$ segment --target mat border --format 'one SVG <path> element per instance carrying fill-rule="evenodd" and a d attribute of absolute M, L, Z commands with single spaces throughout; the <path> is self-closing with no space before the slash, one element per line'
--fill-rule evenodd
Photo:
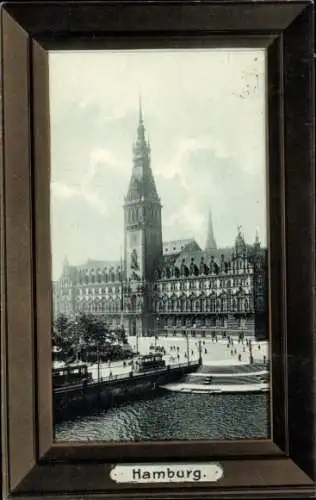
<path fill-rule="evenodd" d="M 315 330 L 315 180 L 313 157 L 313 5 L 309 1 L 223 2 L 67 2 L 5 2 L 1 7 L 1 101 L 3 151 L 1 157 L 1 259 L 3 270 L 1 277 L 2 381 L 2 416 L 3 478 L 7 495 L 55 498 L 63 494 L 81 498 L 84 493 L 92 498 L 202 498 L 216 498 L 219 494 L 225 498 L 276 496 L 314 496 L 314 479 L 315 413 L 313 379 L 313 361 Z M 272 379 L 273 436 L 271 440 L 223 442 L 158 443 L 77 445 L 52 444 L 50 320 L 51 316 L 49 202 L 49 163 L 48 74 L 47 52 L 48 48 L 96 48 L 127 44 L 142 47 L 145 41 L 148 46 L 210 46 L 218 44 L 268 47 L 269 183 L 270 269 L 272 352 Z M 217 484 L 151 485 L 150 490 L 145 485 L 115 485 L 109 478 L 110 463 L 119 461 L 182 460 L 219 460 L 224 468 L 224 478 Z"/>

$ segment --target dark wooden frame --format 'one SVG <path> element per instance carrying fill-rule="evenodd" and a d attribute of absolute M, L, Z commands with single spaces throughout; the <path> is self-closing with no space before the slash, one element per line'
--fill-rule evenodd
<path fill-rule="evenodd" d="M 220 1 L 190 2 L 184 1 L 160 2 L 6 2 L 1 9 L 1 41 L 2 173 L 1 177 L 2 347 L 2 420 L 3 474 L 5 495 L 34 498 L 44 495 L 51 499 L 66 493 L 82 498 L 85 491 L 89 498 L 224 498 L 275 496 L 314 496 L 315 408 L 313 402 L 313 372 L 315 317 L 315 185 L 313 158 L 313 5 L 308 1 Z M 268 52 L 268 93 L 270 268 L 270 296 L 272 359 L 272 437 L 268 440 L 221 442 L 160 443 L 75 445 L 52 444 L 52 404 L 50 324 L 51 311 L 50 270 L 48 73 L 47 52 L 49 48 L 97 48 L 127 45 L 132 46 L 265 46 Z M 146 462 L 151 461 L 218 460 L 224 468 L 224 478 L 215 484 L 117 486 L 109 478 L 110 465 L 119 462 Z"/>

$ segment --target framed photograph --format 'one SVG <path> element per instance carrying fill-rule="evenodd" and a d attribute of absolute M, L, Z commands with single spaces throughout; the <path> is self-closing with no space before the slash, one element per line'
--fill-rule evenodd
<path fill-rule="evenodd" d="M 315 202 L 313 74 L 313 6 L 310 1 L 257 3 L 217 2 L 68 2 L 58 3 L 5 3 L 1 10 L 1 50 L 2 176 L 1 181 L 2 423 L 4 497 L 141 498 L 228 498 L 273 496 L 314 497 L 315 490 L 313 377 L 315 320 Z"/>

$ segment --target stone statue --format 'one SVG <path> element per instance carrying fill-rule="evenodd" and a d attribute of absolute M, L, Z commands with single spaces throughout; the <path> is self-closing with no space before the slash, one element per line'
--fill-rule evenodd
<path fill-rule="evenodd" d="M 138 258 L 137 253 L 135 249 L 133 249 L 131 253 L 131 269 L 135 270 L 139 270 L 138 262 Z"/>

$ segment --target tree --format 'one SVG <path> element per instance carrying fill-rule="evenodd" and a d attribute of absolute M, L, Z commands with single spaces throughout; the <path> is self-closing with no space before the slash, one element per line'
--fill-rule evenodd
<path fill-rule="evenodd" d="M 102 319 L 95 316 L 91 314 L 81 314 L 77 319 L 77 327 L 83 342 L 87 346 L 96 346 L 100 347 L 105 344 L 106 341 L 113 342 L 114 338 L 110 332 L 106 324 Z"/>
<path fill-rule="evenodd" d="M 68 337 L 69 333 L 69 330 L 71 326 L 71 322 L 68 317 L 64 314 L 59 314 L 53 324 L 53 342 L 57 345 L 64 339 Z"/>
<path fill-rule="evenodd" d="M 59 314 L 56 319 L 53 323 L 52 328 L 52 339 L 53 345 L 60 348 L 62 352 L 62 357 L 65 362 L 69 362 L 73 359 L 75 350 L 74 348 L 73 331 L 74 326 L 73 321 L 64 314 Z"/>
<path fill-rule="evenodd" d="M 128 344 L 128 340 L 127 337 L 126 332 L 123 326 L 122 326 L 116 331 L 117 341 L 125 345 Z"/>

